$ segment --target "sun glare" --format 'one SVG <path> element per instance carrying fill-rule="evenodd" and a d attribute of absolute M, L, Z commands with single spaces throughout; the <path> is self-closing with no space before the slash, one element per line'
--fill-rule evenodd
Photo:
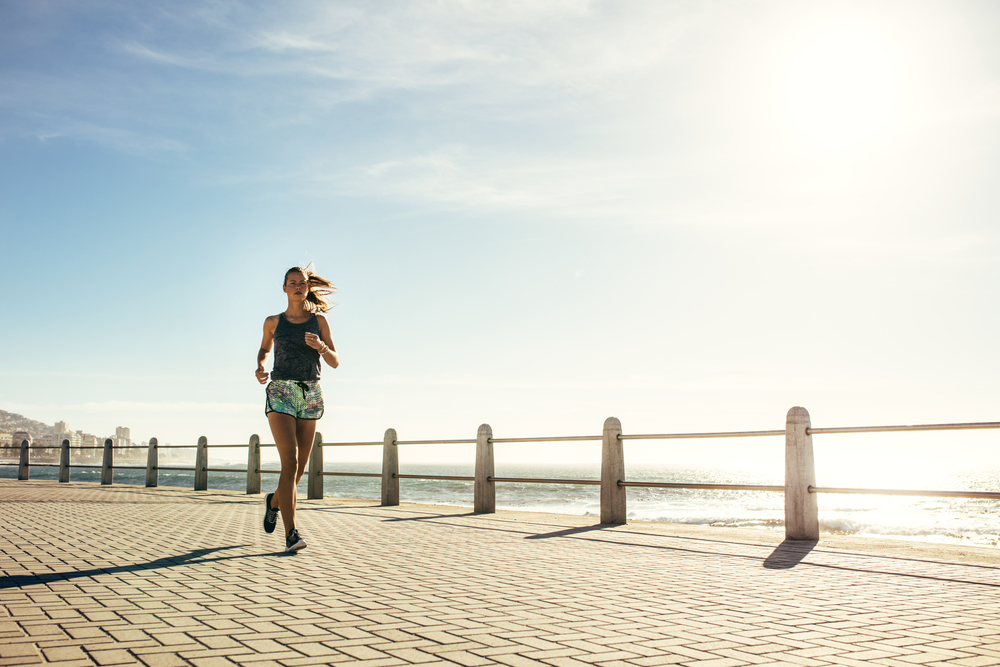
<path fill-rule="evenodd" d="M 889 35 L 873 29 L 851 24 L 820 27 L 807 32 L 785 50 L 777 71 L 776 120 L 792 145 L 802 150 L 827 154 L 853 151 L 866 148 L 888 136 L 903 112 L 903 70 L 898 53 Z"/>

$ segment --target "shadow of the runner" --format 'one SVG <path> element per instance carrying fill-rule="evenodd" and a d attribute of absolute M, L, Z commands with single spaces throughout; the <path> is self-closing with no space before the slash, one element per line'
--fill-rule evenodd
<path fill-rule="evenodd" d="M 763 562 L 764 569 L 791 569 L 800 563 L 818 544 L 818 540 L 790 540 L 786 539 L 779 544 L 775 549 Z"/>
<path fill-rule="evenodd" d="M 13 575 L 0 577 L 0 590 L 40 584 L 68 581 L 79 578 L 90 577 L 105 574 L 114 574 L 168 568 L 193 563 L 204 563 L 235 559 L 246 558 L 246 555 L 204 558 L 207 554 L 242 547 L 238 546 L 228 546 L 208 549 L 197 549 L 184 554 L 160 558 L 152 561 L 119 566 L 114 566 L 67 572 L 57 572 L 20 575 Z"/>

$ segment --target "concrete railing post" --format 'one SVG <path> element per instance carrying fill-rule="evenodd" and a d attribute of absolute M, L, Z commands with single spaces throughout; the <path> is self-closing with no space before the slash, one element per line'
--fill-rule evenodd
<path fill-rule="evenodd" d="M 605 420 L 603 431 L 601 497 L 600 507 L 602 524 L 625 524 L 627 511 L 626 502 L 626 488 L 617 484 L 625 479 L 624 462 L 622 442 L 619 437 L 622 433 L 621 424 L 618 418 L 610 417 Z"/>
<path fill-rule="evenodd" d="M 786 420 L 785 463 L 785 538 L 792 540 L 819 540 L 818 507 L 816 495 L 809 492 L 809 486 L 815 486 L 815 470 L 811 435 L 807 432 L 811 425 L 809 413 L 804 407 L 793 407 L 788 411 Z"/>
<path fill-rule="evenodd" d="M 110 438 L 105 440 L 104 444 L 102 465 L 101 480 L 101 485 L 109 485 L 113 484 L 113 475 L 114 455 L 113 442 Z"/>
<path fill-rule="evenodd" d="M 22 440 L 20 447 L 20 453 L 18 479 L 21 480 L 29 480 L 29 442 L 26 440 Z"/>
<path fill-rule="evenodd" d="M 400 501 L 399 480 L 396 476 L 398 472 L 398 448 L 396 444 L 397 436 L 395 429 L 390 428 L 385 431 L 384 438 L 381 489 L 381 506 L 398 506 Z"/>
<path fill-rule="evenodd" d="M 149 440 L 147 456 L 147 465 L 145 487 L 152 488 L 158 487 L 158 439 L 154 437 Z"/>
<path fill-rule="evenodd" d="M 481 424 L 478 430 L 477 436 L 475 470 L 474 495 L 474 513 L 495 513 L 495 483 L 491 479 L 494 475 L 494 460 L 492 438 L 492 430 L 490 424 Z"/>
<path fill-rule="evenodd" d="M 68 439 L 64 439 L 61 444 L 60 451 L 59 483 L 68 483 L 70 480 L 70 448 Z"/>
<path fill-rule="evenodd" d="M 323 499 L 324 495 L 323 455 L 322 436 L 318 431 L 314 436 L 314 440 L 310 455 L 308 467 L 307 494 L 307 499 Z"/>
<path fill-rule="evenodd" d="M 197 445 L 194 478 L 194 491 L 203 491 L 208 489 L 208 474 L 207 470 L 208 466 L 208 444 L 207 437 L 200 436 Z"/>
<path fill-rule="evenodd" d="M 261 490 L 260 451 L 260 440 L 258 434 L 254 434 L 250 437 L 248 449 L 247 478 L 246 494 L 254 494 L 259 494 Z"/>

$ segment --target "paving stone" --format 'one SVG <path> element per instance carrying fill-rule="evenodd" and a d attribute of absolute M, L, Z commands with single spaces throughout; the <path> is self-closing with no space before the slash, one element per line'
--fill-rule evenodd
<path fill-rule="evenodd" d="M 37 662 L 42 662 L 42 658 L 39 654 L 38 650 L 34 644 L 28 643 L 10 643 L 8 644 L 0 643 L 0 661 L 3 664 L 23 664 Z"/>
<path fill-rule="evenodd" d="M 103 665 L 134 664 L 136 660 L 127 650 L 119 649 L 105 649 L 89 651 L 89 656 L 97 665 Z"/>

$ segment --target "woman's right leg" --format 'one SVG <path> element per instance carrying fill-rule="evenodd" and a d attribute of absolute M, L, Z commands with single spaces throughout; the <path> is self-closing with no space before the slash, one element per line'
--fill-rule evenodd
<path fill-rule="evenodd" d="M 284 528 L 285 537 L 295 526 L 295 497 L 296 491 L 295 478 L 298 463 L 297 459 L 298 449 L 296 434 L 296 419 L 292 416 L 276 412 L 270 412 L 267 416 L 281 462 L 281 471 L 278 485 L 272 504 L 279 508 Z"/>

